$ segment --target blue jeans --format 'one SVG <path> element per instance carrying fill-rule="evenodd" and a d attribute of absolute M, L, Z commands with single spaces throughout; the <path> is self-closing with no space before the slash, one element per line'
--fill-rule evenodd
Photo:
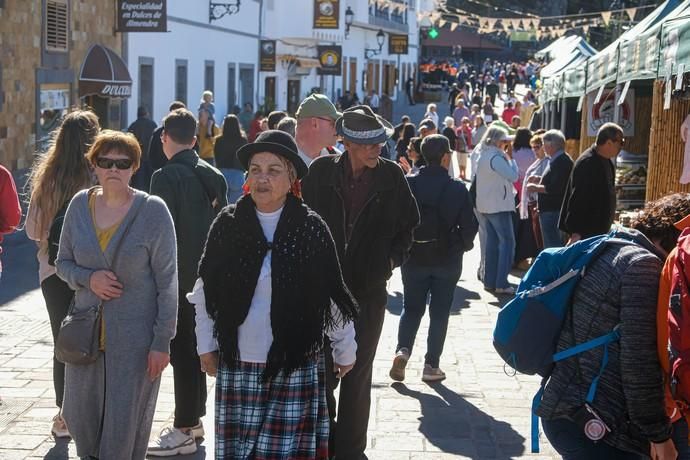
<path fill-rule="evenodd" d="M 688 437 L 688 424 L 684 417 L 673 423 L 673 431 L 672 436 L 674 444 L 678 453 L 677 460 L 690 460 L 690 447 Z"/>
<path fill-rule="evenodd" d="M 485 287 L 490 289 L 497 288 L 505 288 L 509 287 L 508 276 L 514 261 L 515 247 L 516 244 L 513 223 L 513 212 L 501 212 L 497 213 L 488 213 L 482 215 L 486 220 L 486 227 L 487 231 L 483 282 Z"/>
<path fill-rule="evenodd" d="M 539 218 L 544 246 L 544 248 L 555 247 L 561 247 L 564 245 L 563 241 L 563 237 L 559 228 L 558 228 L 560 212 L 556 211 L 551 211 L 543 212 L 539 211 Z"/>
<path fill-rule="evenodd" d="M 244 176 L 244 172 L 240 170 L 236 169 L 228 169 L 224 168 L 220 169 L 226 180 L 228 188 L 227 194 L 227 198 L 228 204 L 233 204 L 243 195 L 242 187 L 245 181 Z"/>
<path fill-rule="evenodd" d="M 551 444 L 558 453 L 562 456 L 563 460 L 641 460 L 649 457 L 634 453 L 621 450 L 600 441 L 595 443 L 585 436 L 582 429 L 575 422 L 565 419 L 560 419 L 548 420 L 542 419 L 542 426 L 545 434 Z"/>
<path fill-rule="evenodd" d="M 425 356 L 425 364 L 429 364 L 435 368 L 439 367 L 440 357 L 442 353 L 446 336 L 449 317 L 455 289 L 462 270 L 462 255 L 455 263 L 439 266 L 421 266 L 410 263 L 404 264 L 401 269 L 404 289 L 403 310 L 400 319 L 398 334 L 398 343 L 396 351 L 404 347 L 411 353 L 420 323 L 426 309 L 427 298 L 430 294 L 429 309 L 430 323 L 427 340 L 427 352 Z"/>

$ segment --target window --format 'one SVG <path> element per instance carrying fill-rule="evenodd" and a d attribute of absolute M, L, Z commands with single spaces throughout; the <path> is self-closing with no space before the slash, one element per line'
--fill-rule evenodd
<path fill-rule="evenodd" d="M 45 31 L 45 44 L 46 50 L 53 51 L 64 52 L 68 51 L 68 30 L 69 24 L 67 0 L 48 0 L 46 4 Z"/>
<path fill-rule="evenodd" d="M 227 95 L 228 99 L 227 104 L 227 109 L 228 113 L 231 113 L 233 108 L 237 103 L 236 92 L 236 72 L 234 64 L 228 64 L 227 90 Z"/>
<path fill-rule="evenodd" d="M 209 91 L 214 92 L 214 61 L 205 61 L 204 84 L 204 91 L 208 90 Z"/>
<path fill-rule="evenodd" d="M 187 104 L 187 82 L 188 78 L 187 65 L 187 60 L 176 60 L 175 79 L 175 100 L 182 102 Z"/>
<path fill-rule="evenodd" d="M 139 85 L 138 106 L 145 106 L 149 113 L 153 113 L 154 74 L 154 62 L 153 58 L 141 57 L 139 59 Z"/>

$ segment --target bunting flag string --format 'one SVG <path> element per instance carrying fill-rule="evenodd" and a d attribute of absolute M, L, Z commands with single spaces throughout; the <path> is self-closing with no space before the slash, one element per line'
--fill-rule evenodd
<path fill-rule="evenodd" d="M 632 22 L 634 20 L 637 10 L 637 8 L 627 8 L 625 11 Z"/>
<path fill-rule="evenodd" d="M 603 20 L 605 25 L 608 26 L 609 24 L 612 12 L 611 11 L 607 11 L 605 12 L 601 12 L 601 16 Z"/>

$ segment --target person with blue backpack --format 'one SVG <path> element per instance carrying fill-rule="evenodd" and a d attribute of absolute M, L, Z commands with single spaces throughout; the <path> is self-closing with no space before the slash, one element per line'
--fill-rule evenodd
<path fill-rule="evenodd" d="M 494 336 L 494 345 L 508 364 L 523 373 L 538 373 L 545 378 L 533 402 L 534 415 L 542 418 L 543 431 L 555 449 L 565 460 L 628 459 L 676 459 L 672 438 L 672 427 L 664 407 L 664 386 L 657 348 L 657 294 L 661 269 L 667 253 L 659 246 L 656 236 L 665 220 L 657 219 L 638 226 L 640 230 L 617 228 L 608 234 L 585 239 L 564 248 L 551 248 L 543 251 L 520 283 L 516 297 L 500 312 Z M 533 420 L 533 451 L 538 450 L 537 421 Z M 539 336 L 546 337 L 547 343 L 537 344 Z"/>

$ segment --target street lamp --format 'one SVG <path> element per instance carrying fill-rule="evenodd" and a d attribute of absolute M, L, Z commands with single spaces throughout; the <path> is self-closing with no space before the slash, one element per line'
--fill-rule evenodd
<path fill-rule="evenodd" d="M 369 59 L 374 56 L 381 54 L 384 42 L 385 42 L 385 34 L 380 28 L 376 36 L 378 45 L 378 49 L 369 48 L 365 48 L 365 59 Z"/>
<path fill-rule="evenodd" d="M 352 7 L 348 6 L 345 13 L 345 37 L 346 39 L 349 35 L 351 25 L 352 26 L 354 18 L 354 13 L 351 8 Z"/>
<path fill-rule="evenodd" d="M 209 4 L 209 24 L 214 20 L 218 20 L 224 16 L 239 13 L 241 0 L 230 0 L 232 1 L 220 2 L 216 2 L 210 1 Z"/>

